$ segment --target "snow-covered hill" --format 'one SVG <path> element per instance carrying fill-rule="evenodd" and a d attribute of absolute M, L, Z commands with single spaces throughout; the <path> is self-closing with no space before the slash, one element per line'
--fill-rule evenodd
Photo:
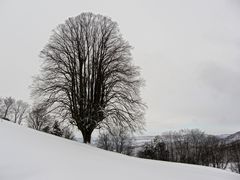
<path fill-rule="evenodd" d="M 0 121 L 0 180 L 78 180 L 82 179 L 91 180 L 147 180 L 145 179 L 157 180 L 161 179 L 166 180 L 223 180 L 240 180 L 240 175 L 218 169 L 184 164 L 148 160 L 140 159 L 98 149 L 94 147 L 57 137 L 13 124 L 12 122 Z"/>

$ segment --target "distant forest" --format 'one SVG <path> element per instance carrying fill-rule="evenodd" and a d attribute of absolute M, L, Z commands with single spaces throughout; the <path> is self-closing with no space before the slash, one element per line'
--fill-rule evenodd
<path fill-rule="evenodd" d="M 97 146 L 103 149 L 108 150 L 114 151 L 125 154 L 147 159 L 159 160 L 192 164 L 214 167 L 214 168 L 227 169 L 240 174 L 240 138 L 233 141 L 212 135 L 208 135 L 198 129 L 183 129 L 185 130 L 165 132 L 161 135 L 157 136 L 150 141 L 143 144 L 138 144 L 134 138 L 129 135 L 126 131 L 122 130 L 116 130 L 111 133 L 104 133 L 99 135 L 97 142 Z"/>

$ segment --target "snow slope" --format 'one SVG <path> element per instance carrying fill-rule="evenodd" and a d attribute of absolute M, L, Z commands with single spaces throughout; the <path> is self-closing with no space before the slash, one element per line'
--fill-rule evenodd
<path fill-rule="evenodd" d="M 50 135 L 13 124 L 13 123 L 0 120 L 0 180 L 84 180 L 114 180 L 155 180 L 192 180 L 240 180 L 240 175 L 213 168 L 166 162 L 140 159 L 98 149 L 89 145 L 86 145 Z"/>

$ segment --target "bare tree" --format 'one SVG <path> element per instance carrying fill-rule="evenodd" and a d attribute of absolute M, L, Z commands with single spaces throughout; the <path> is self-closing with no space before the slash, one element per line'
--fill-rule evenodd
<path fill-rule="evenodd" d="M 129 155 L 132 153 L 132 138 L 130 132 L 130 130 L 128 128 L 120 126 L 114 126 L 109 132 L 111 136 L 112 142 L 114 146 L 115 151 L 121 153 Z"/>
<path fill-rule="evenodd" d="M 124 154 L 131 155 L 132 153 L 133 148 L 132 143 L 133 138 L 129 129 L 125 127 L 119 126 L 115 126 L 103 132 L 100 132 L 98 139 L 97 144 L 98 147 L 106 150 L 113 151 Z"/>
<path fill-rule="evenodd" d="M 25 118 L 26 118 L 27 111 L 29 107 L 29 105 L 21 100 L 19 100 L 15 102 L 13 106 L 13 121 L 16 123 L 21 124 L 22 120 Z"/>
<path fill-rule="evenodd" d="M 54 31 L 50 38 L 49 42 L 41 52 L 40 56 L 44 59 L 42 70 L 42 74 L 37 78 L 34 85 L 33 96 L 44 99 L 50 107 L 68 115 L 72 120 L 71 122 L 76 125 L 83 135 L 84 143 L 90 143 L 93 130 L 103 126 L 107 126 L 109 122 L 115 122 L 135 130 L 142 128 L 143 122 L 143 114 L 145 107 L 141 100 L 139 93 L 139 89 L 143 82 L 139 77 L 139 72 L 138 68 L 132 64 L 131 51 L 131 47 L 128 42 L 123 39 L 119 31 L 117 23 L 108 18 L 101 15 L 95 15 L 91 13 L 82 13 L 79 16 L 67 19 L 64 24 L 60 24 Z"/>
<path fill-rule="evenodd" d="M 152 141 L 144 144 L 143 148 L 139 151 L 137 155 L 142 158 L 151 159 L 160 160 L 169 161 L 169 152 L 167 148 L 166 144 L 161 136 L 156 136 Z"/>
<path fill-rule="evenodd" d="M 51 122 L 51 117 L 48 113 L 46 107 L 40 106 L 42 105 L 38 105 L 35 107 L 30 111 L 27 119 L 28 127 L 41 131 L 45 131 L 47 132 L 51 126 L 50 124 Z"/>
<path fill-rule="evenodd" d="M 240 174 L 240 141 L 235 141 L 237 142 L 232 143 L 230 153 L 231 151 L 231 167 L 230 167 L 232 171 Z"/>
<path fill-rule="evenodd" d="M 176 134 L 172 131 L 167 131 L 169 132 L 164 132 L 161 137 L 163 142 L 165 142 L 166 145 L 169 152 L 169 161 L 173 161 L 173 162 L 177 161 L 176 156 L 175 148 L 174 137 L 175 137 L 174 134 Z"/>
<path fill-rule="evenodd" d="M 1 117 L 4 119 L 10 120 L 10 116 L 12 112 L 13 106 L 15 102 L 15 101 L 16 100 L 11 97 L 5 97 L 7 98 L 3 98 L 1 101 L 1 108 L 0 106 L 1 110 L 0 108 Z"/>
<path fill-rule="evenodd" d="M 111 134 L 110 136 L 109 132 L 104 131 L 106 132 L 101 132 L 98 137 L 97 142 L 97 147 L 101 148 L 102 149 L 108 150 L 109 151 L 113 151 L 114 149 L 113 144 L 111 138 Z"/>
<path fill-rule="evenodd" d="M 185 141 L 189 143 L 189 148 L 188 163 L 197 164 L 201 164 L 201 160 L 203 149 L 203 145 L 206 139 L 206 136 L 204 132 L 199 130 L 200 129 L 193 129 L 191 130 L 186 130 L 185 135 Z"/>
<path fill-rule="evenodd" d="M 62 137 L 70 140 L 75 140 L 75 136 L 72 129 L 68 127 L 65 127 L 62 129 L 63 133 Z"/>
<path fill-rule="evenodd" d="M 215 161 L 216 157 L 216 153 L 215 152 L 218 148 L 220 141 L 220 139 L 215 136 L 209 135 L 205 137 L 207 138 L 206 139 L 203 145 L 202 144 L 203 150 L 201 157 L 202 165 L 208 166 L 212 166 L 215 167 L 216 165 L 216 159 Z"/>
<path fill-rule="evenodd" d="M 75 138 L 73 131 L 69 126 L 70 125 L 65 124 L 62 122 L 55 120 L 51 122 L 53 122 L 54 123 L 49 123 L 47 127 L 47 131 L 45 132 L 47 132 L 54 135 L 61 137 L 63 137 L 67 139 L 74 140 Z"/>
<path fill-rule="evenodd" d="M 188 141 L 187 140 L 187 136 L 186 131 L 188 130 L 181 130 L 178 132 L 174 132 L 173 136 L 174 142 L 175 152 L 176 160 L 179 162 L 186 163 L 188 161 L 190 153 L 190 145 Z"/>

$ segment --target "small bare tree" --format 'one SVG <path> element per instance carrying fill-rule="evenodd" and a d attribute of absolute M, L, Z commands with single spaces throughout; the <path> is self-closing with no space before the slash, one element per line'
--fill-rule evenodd
<path fill-rule="evenodd" d="M 186 130 L 181 130 L 178 132 L 174 132 L 173 136 L 174 142 L 175 152 L 176 160 L 179 162 L 186 163 L 188 160 L 188 158 L 190 154 L 190 147 L 189 149 L 190 145 L 188 141 L 187 142 Z"/>
<path fill-rule="evenodd" d="M 129 129 L 125 127 L 119 126 L 115 126 L 105 131 L 100 133 L 98 138 L 97 145 L 100 148 L 107 150 L 125 154 L 130 155 L 132 154 L 133 147 L 132 146 L 132 142 L 133 138 Z"/>
<path fill-rule="evenodd" d="M 142 158 L 151 159 L 160 160 L 169 161 L 169 151 L 167 147 L 166 142 L 164 142 L 164 139 L 160 136 L 156 136 L 152 141 L 144 144 L 143 148 L 139 151 L 137 155 Z"/>
<path fill-rule="evenodd" d="M 231 146 L 231 151 L 230 149 L 231 155 L 231 167 L 230 167 L 232 171 L 240 174 L 240 141 L 238 141 L 234 142 Z"/>
<path fill-rule="evenodd" d="M 62 137 L 70 140 L 75 140 L 75 136 L 73 130 L 72 129 L 68 127 L 65 127 L 62 129 L 63 133 Z"/>
<path fill-rule="evenodd" d="M 13 106 L 13 121 L 16 123 L 21 124 L 23 119 L 25 119 L 27 115 L 27 111 L 29 107 L 29 105 L 21 100 L 19 100 L 15 102 Z"/>
<path fill-rule="evenodd" d="M 115 151 L 121 153 L 129 155 L 132 153 L 132 140 L 133 138 L 131 137 L 130 130 L 128 128 L 121 126 L 115 126 L 117 127 L 113 127 L 109 132 L 111 134 L 111 138 L 114 145 Z"/>
<path fill-rule="evenodd" d="M 140 98 L 139 89 L 143 82 L 139 77 L 139 68 L 133 65 L 130 51 L 131 47 L 127 41 L 123 39 L 116 22 L 113 22 L 110 18 L 90 13 L 82 13 L 79 16 L 67 19 L 64 24 L 60 24 L 54 31 L 50 38 L 49 42 L 41 52 L 40 56 L 44 59 L 42 73 L 35 81 L 33 94 L 37 97 L 43 98 L 48 105 L 69 116 L 73 123 L 82 132 L 84 143 L 90 143 L 93 130 L 102 126 L 106 125 L 110 122 L 115 122 L 123 126 L 127 126 L 133 130 L 142 129 L 143 121 L 143 113 L 145 107 Z"/>
<path fill-rule="evenodd" d="M 164 141 L 166 145 L 169 152 L 169 161 L 177 161 L 176 156 L 175 149 L 174 136 L 175 138 L 174 134 L 176 134 L 172 131 L 167 131 L 169 132 L 164 132 L 161 137 L 163 141 L 163 143 Z"/>
<path fill-rule="evenodd" d="M 107 132 L 105 131 L 106 132 L 101 132 L 98 137 L 97 142 L 97 147 L 101 148 L 102 149 L 108 150 L 109 151 L 113 151 L 114 149 L 113 144 L 111 139 L 111 135 Z"/>
<path fill-rule="evenodd" d="M 47 126 L 48 130 L 47 132 L 54 135 L 61 137 L 63 137 L 67 139 L 74 140 L 75 138 L 73 131 L 70 126 L 64 123 L 65 122 L 62 122 L 55 120 L 51 122 L 53 122 L 54 123 L 49 123 L 48 128 Z"/>
<path fill-rule="evenodd" d="M 50 125 L 51 120 L 50 122 L 51 117 L 48 113 L 46 107 L 40 106 L 42 105 L 38 105 L 35 107 L 30 111 L 27 119 L 28 127 L 41 131 L 42 131 L 46 128 L 48 128 L 52 125 Z"/>
<path fill-rule="evenodd" d="M 0 110 L 1 116 L 3 119 L 10 120 L 10 116 L 12 112 L 14 103 L 15 103 L 15 99 L 14 99 L 11 97 L 5 97 L 7 98 L 2 98 L 1 101 L 1 105 Z"/>

